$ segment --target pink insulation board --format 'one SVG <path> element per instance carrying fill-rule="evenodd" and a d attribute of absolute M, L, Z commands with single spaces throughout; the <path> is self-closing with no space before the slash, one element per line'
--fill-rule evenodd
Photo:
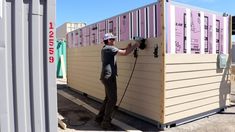
<path fill-rule="evenodd" d="M 147 35 L 151 38 L 157 36 L 155 34 L 156 20 L 156 5 L 155 4 L 150 6 L 149 7 L 149 23 L 148 21 L 149 27 L 149 32 L 148 30 L 149 35 Z"/>
<path fill-rule="evenodd" d="M 88 27 L 85 27 L 85 39 L 86 45 L 91 45 L 90 38 L 91 34 L 90 36 L 90 26 L 86 26 Z"/>
<path fill-rule="evenodd" d="M 166 7 L 166 13 L 165 11 L 167 28 L 166 34 L 167 36 L 167 53 L 186 53 L 199 54 L 202 52 L 206 54 L 218 53 L 222 53 L 227 52 L 228 44 L 228 16 L 226 19 L 221 15 L 215 14 L 211 12 L 199 10 L 200 9 L 185 6 L 185 5 L 176 4 L 175 6 L 173 2 L 167 2 Z M 162 34 L 163 29 L 161 25 L 161 5 L 158 1 L 156 3 L 136 9 L 102 21 L 82 28 L 77 38 L 76 33 L 67 37 L 69 39 L 73 38 L 74 43 L 74 47 L 87 46 L 95 44 L 103 43 L 103 37 L 105 33 L 110 32 L 117 36 L 117 41 L 125 41 L 131 39 L 135 36 L 138 36 L 146 38 L 156 37 L 160 37 L 163 33 Z M 202 46 L 205 50 L 200 50 Z M 175 7 L 171 9 L 172 5 Z M 227 25 L 226 29 L 223 28 Z M 200 24 L 204 22 L 204 25 Z"/>
<path fill-rule="evenodd" d="M 113 33 L 114 36 L 117 36 L 118 34 L 118 17 L 115 17 L 108 19 L 108 32 Z"/>
<path fill-rule="evenodd" d="M 200 53 L 201 35 L 200 37 L 201 34 L 200 19 L 200 13 L 201 12 L 192 10 L 191 15 L 191 53 Z"/>
<path fill-rule="evenodd" d="M 196 54 L 200 53 L 201 51 L 201 42 L 204 42 L 204 53 L 207 54 L 218 53 L 222 53 L 224 52 L 223 47 L 228 47 L 228 43 L 224 43 L 224 17 L 221 15 L 211 13 L 185 7 L 177 5 L 172 5 L 168 4 L 167 7 L 167 14 L 168 12 L 167 18 L 169 27 L 167 31 L 168 36 L 167 43 L 167 53 L 186 53 L 187 49 L 187 45 L 188 43 L 191 48 L 189 53 Z M 187 21 L 190 21 L 190 26 L 188 30 L 187 24 L 188 26 Z M 204 25 L 201 24 L 202 18 L 204 19 Z M 191 39 L 188 42 L 187 39 Z M 227 24 L 228 26 L 228 20 L 227 22 L 226 20 Z M 202 39 L 202 35 L 204 35 L 203 37 Z M 203 29 L 203 31 L 200 30 Z M 189 13 L 186 12 L 188 11 Z M 191 16 L 186 16 L 189 15 Z M 201 33 L 204 32 L 203 34 Z"/>
<path fill-rule="evenodd" d="M 68 48 L 72 48 L 73 46 L 73 32 L 71 32 L 67 34 L 67 44 Z"/>
<path fill-rule="evenodd" d="M 146 12 L 147 8 L 141 8 L 140 11 L 140 37 L 142 37 L 146 38 L 147 36 L 147 32 L 146 34 L 147 29 L 146 25 L 147 27 L 147 19 L 146 21 L 147 17 L 146 13 L 147 11 Z"/>
<path fill-rule="evenodd" d="M 176 7 L 175 10 L 176 8 L 175 19 L 175 51 L 176 49 L 175 53 L 186 53 L 185 39 L 187 39 L 186 36 L 185 23 L 186 25 L 185 21 L 186 22 L 185 18 L 186 10 L 183 8 Z"/>
<path fill-rule="evenodd" d="M 77 29 L 78 37 L 77 39 L 78 47 L 81 47 L 81 29 Z"/>
<path fill-rule="evenodd" d="M 78 47 L 78 39 L 79 35 L 78 37 L 78 31 L 76 29 L 73 33 L 73 37 L 74 35 L 73 40 L 73 47 L 76 48 Z"/>
<path fill-rule="evenodd" d="M 106 32 L 106 20 L 103 21 L 98 23 L 99 27 L 99 37 L 100 43 L 103 43 L 103 38 Z"/>
<path fill-rule="evenodd" d="M 120 41 L 123 41 L 131 39 L 130 38 L 130 13 L 125 13 L 127 14 L 122 14 L 120 17 Z"/>
<path fill-rule="evenodd" d="M 98 43 L 98 25 L 96 24 L 94 24 L 90 26 L 90 41 L 91 45 L 94 45 Z"/>
<path fill-rule="evenodd" d="M 86 42 L 85 39 L 86 41 L 85 36 L 85 30 L 86 32 L 85 28 L 81 28 L 80 31 L 80 40 L 81 38 L 80 43 L 81 47 L 85 46 Z"/>
<path fill-rule="evenodd" d="M 139 36 L 139 23 L 137 22 L 139 22 L 138 18 L 139 18 L 138 14 L 140 14 L 138 12 L 140 11 L 136 10 L 132 12 L 132 36 Z"/>
<path fill-rule="evenodd" d="M 155 28 L 156 32 L 156 37 L 158 37 L 162 35 L 162 30 L 163 32 L 161 25 L 162 25 L 161 16 L 162 12 L 161 11 L 161 6 L 163 6 L 159 3 L 157 3 L 156 6 L 158 8 L 155 8 L 156 12 L 156 14 L 157 14 L 155 19 L 157 20 L 155 20 L 157 28 Z"/>

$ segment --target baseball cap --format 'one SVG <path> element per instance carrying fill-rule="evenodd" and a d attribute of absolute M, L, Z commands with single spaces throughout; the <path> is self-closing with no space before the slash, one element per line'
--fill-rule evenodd
<path fill-rule="evenodd" d="M 115 37 L 112 33 L 107 33 L 105 34 L 103 39 L 105 40 L 112 39 L 116 39 L 116 35 Z"/>

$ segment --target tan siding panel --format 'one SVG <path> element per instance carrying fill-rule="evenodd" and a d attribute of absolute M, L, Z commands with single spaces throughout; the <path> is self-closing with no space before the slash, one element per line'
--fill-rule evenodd
<path fill-rule="evenodd" d="M 170 73 L 167 73 L 166 76 L 166 80 L 169 81 L 176 80 L 180 80 L 192 78 L 199 78 L 204 77 L 217 76 L 221 76 L 224 74 L 222 73 L 216 73 L 216 70 L 207 70 L 203 71 L 189 72 Z"/>
<path fill-rule="evenodd" d="M 209 83 L 214 83 L 224 81 L 222 76 L 214 76 L 212 77 L 198 78 L 194 79 L 184 80 L 174 81 L 166 82 L 166 88 L 167 90 L 172 89 L 187 87 L 189 87 L 195 85 L 201 85 Z"/>
<path fill-rule="evenodd" d="M 230 76 L 228 68 L 222 70 L 217 68 L 217 55 L 207 54 L 203 55 L 199 54 L 175 54 L 173 55 L 169 53 L 166 57 L 166 83 L 165 114 L 165 123 L 178 120 L 184 118 L 216 109 L 225 107 L 226 101 L 229 97 L 230 85 L 230 80 L 229 76 Z"/>
<path fill-rule="evenodd" d="M 187 63 L 215 63 L 217 59 L 217 55 L 215 54 L 202 54 L 204 55 L 200 54 L 166 54 L 166 65 L 171 64 Z"/>
<path fill-rule="evenodd" d="M 196 92 L 201 92 L 215 89 L 219 89 L 220 85 L 220 82 L 215 82 L 217 83 L 205 84 L 196 86 L 192 86 L 183 88 L 176 89 L 166 90 L 166 98 L 171 98 L 175 96 L 181 96 L 189 94 L 192 94 Z"/>
<path fill-rule="evenodd" d="M 168 107 L 166 107 L 166 116 L 169 115 L 181 112 L 182 111 L 184 111 L 192 109 L 196 107 L 200 107 L 200 106 L 209 104 L 218 103 L 220 102 L 220 97 L 218 96 L 211 96 L 213 97 L 209 97 L 201 100 L 197 100 L 192 102 L 185 103 L 174 106 Z M 226 106 L 224 105 L 225 103 L 225 102 L 220 104 L 223 106 Z M 227 99 L 229 98 L 227 95 Z"/>
<path fill-rule="evenodd" d="M 198 70 L 196 71 L 201 70 L 215 70 L 217 67 L 215 63 L 214 62 L 212 63 L 204 63 L 184 64 L 178 65 L 180 64 L 170 65 L 166 65 L 166 70 L 168 73 L 172 72 L 176 72 L 189 71 L 193 71 Z"/>
<path fill-rule="evenodd" d="M 134 73 L 129 86 L 121 107 L 127 110 L 149 118 L 160 122 L 161 103 L 163 99 L 159 99 L 161 96 L 161 71 L 161 67 L 162 57 L 154 58 L 153 53 L 155 44 L 160 40 L 153 38 L 147 40 L 148 45 L 146 50 L 139 50 L 139 55 Z M 99 79 L 100 75 L 101 65 L 100 51 L 103 45 L 98 45 L 96 46 L 90 46 L 72 49 L 68 49 L 67 56 L 67 60 L 68 68 L 67 66 L 68 76 L 68 85 L 74 89 L 83 92 L 100 99 L 104 99 L 104 87 Z M 135 59 L 132 53 L 127 56 L 117 56 L 118 68 L 118 75 L 117 79 L 118 91 L 118 104 L 125 89 L 134 65 Z M 115 45 L 118 47 L 125 48 L 128 44 L 130 42 L 134 43 L 134 41 L 126 41 L 124 42 L 119 42 Z"/>
<path fill-rule="evenodd" d="M 168 115 L 170 116 L 165 116 L 165 123 L 172 122 L 172 121 L 176 121 L 177 119 L 181 119 L 192 116 L 206 112 L 220 108 L 221 108 L 220 104 L 217 102 L 215 103 L 210 104 L 206 105 L 203 105 L 199 107 L 196 107 L 196 108 L 181 112 L 180 112 L 176 114 Z M 226 104 L 230 103 L 229 102 L 227 99 Z"/>

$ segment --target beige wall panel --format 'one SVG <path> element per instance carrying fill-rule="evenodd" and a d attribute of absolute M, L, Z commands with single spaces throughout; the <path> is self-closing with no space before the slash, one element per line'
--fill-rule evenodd
<path fill-rule="evenodd" d="M 135 71 L 139 71 L 154 72 L 159 72 L 161 71 L 160 67 L 161 69 L 160 65 L 147 64 L 139 63 L 138 62 L 138 66 L 137 64 L 135 68 L 137 70 Z M 132 69 L 134 65 L 134 63 L 122 63 L 118 65 L 118 70 L 122 69 L 127 70 Z"/>
<path fill-rule="evenodd" d="M 209 97 L 202 100 L 198 100 L 190 102 L 179 104 L 175 106 L 172 106 L 166 107 L 166 116 L 177 113 L 183 111 L 184 111 L 195 108 L 196 107 L 200 107 L 200 106 L 214 103 L 218 103 L 219 101 L 219 97 L 217 96 L 211 96 L 213 97 Z"/>
<path fill-rule="evenodd" d="M 167 90 L 172 89 L 187 87 L 189 87 L 193 85 L 201 85 L 209 83 L 212 83 L 221 82 L 223 78 L 222 76 L 212 76 L 214 77 L 199 78 L 187 80 L 182 80 L 176 81 L 166 82 L 166 88 Z M 229 81 L 229 78 L 228 79 Z"/>
<path fill-rule="evenodd" d="M 185 111 L 184 111 L 174 114 L 166 116 L 165 117 L 165 123 L 175 121 L 178 119 L 182 119 L 185 118 L 199 114 L 209 111 L 214 110 L 222 107 L 220 105 L 217 101 L 216 103 L 209 104 L 207 105 L 203 105 L 199 107 L 196 107 L 196 108 Z M 227 104 L 230 102 L 228 101 L 225 103 Z"/>
<path fill-rule="evenodd" d="M 183 103 L 197 100 L 207 98 L 213 96 L 219 96 L 220 92 L 219 94 L 220 91 L 217 89 L 213 90 L 210 90 L 203 92 L 192 94 L 180 96 L 175 97 L 166 99 L 165 101 L 166 103 L 166 107 L 168 106 L 177 105 Z"/>
<path fill-rule="evenodd" d="M 202 54 L 204 55 L 200 54 L 166 54 L 166 65 L 171 64 L 187 63 L 206 63 L 204 62 L 209 63 L 216 63 L 217 57 L 217 55 L 215 54 Z"/>
<path fill-rule="evenodd" d="M 195 78 L 209 77 L 216 76 L 221 76 L 221 80 L 224 73 L 216 73 L 216 70 L 206 70 L 204 71 L 195 71 L 191 72 L 189 71 L 185 72 L 171 73 L 167 73 L 166 76 L 166 80 L 169 81 L 180 80 L 192 78 L 192 79 Z"/>
<path fill-rule="evenodd" d="M 217 67 L 215 63 L 194 63 L 192 64 L 186 64 L 176 65 L 178 64 L 172 65 L 174 64 L 170 65 L 166 65 L 166 70 L 169 74 L 171 72 L 175 72 L 190 71 L 194 71 L 198 70 L 196 71 L 203 70 L 213 70 L 217 69 Z"/>
<path fill-rule="evenodd" d="M 217 69 L 217 55 L 209 54 L 203 54 L 205 55 L 197 54 L 167 54 L 166 57 L 166 82 L 165 105 L 165 123 L 177 120 L 195 115 L 220 108 L 224 108 L 227 104 L 229 96 L 230 88 L 230 74 L 228 68 L 221 70 Z"/>
<path fill-rule="evenodd" d="M 138 108 L 141 106 L 139 105 L 126 104 L 126 102 L 123 102 L 121 105 L 122 108 L 125 108 L 131 111 L 136 111 L 136 113 L 141 113 L 141 115 L 150 119 L 157 120 L 158 120 L 162 117 L 160 116 L 162 113 L 161 114 L 159 110 L 158 112 L 156 108 L 152 108 L 156 111 L 149 111 L 151 110 L 145 107 Z"/>
<path fill-rule="evenodd" d="M 162 69 L 161 63 L 163 58 L 160 57 L 161 51 L 159 48 L 159 57 L 155 59 L 153 54 L 154 48 L 159 41 L 159 40 L 155 38 L 147 39 L 147 49 L 143 50 L 139 50 L 139 55 L 134 73 L 127 91 L 121 106 L 123 108 L 134 113 L 141 115 L 156 121 L 160 121 L 161 116 L 159 112 L 163 111 L 162 110 L 161 105 L 163 99 L 160 99 L 162 90 L 161 83 Z M 100 77 L 101 65 L 100 51 L 103 45 L 94 45 L 92 46 L 82 47 L 78 48 L 68 49 L 67 57 L 68 69 L 68 85 L 74 89 L 103 100 L 104 98 L 104 87 L 98 78 Z M 135 59 L 132 52 L 129 56 L 117 56 L 118 70 L 117 84 L 118 86 L 118 104 L 123 94 L 125 89 L 134 65 Z M 130 42 L 135 43 L 132 39 L 132 41 L 119 42 L 115 45 L 120 48 L 125 48 Z"/>
<path fill-rule="evenodd" d="M 187 95 L 195 93 L 202 92 L 215 89 L 219 89 L 220 85 L 220 82 L 217 82 L 209 84 L 204 84 L 196 86 L 192 86 L 183 88 L 172 89 L 170 90 L 166 90 L 166 98 L 171 98 L 176 96 L 180 96 Z"/>

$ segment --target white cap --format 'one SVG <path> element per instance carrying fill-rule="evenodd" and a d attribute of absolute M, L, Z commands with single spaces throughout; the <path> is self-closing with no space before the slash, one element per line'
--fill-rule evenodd
<path fill-rule="evenodd" d="M 112 33 L 107 33 L 105 34 L 103 39 L 105 40 L 112 39 L 116 39 L 116 35 L 115 37 Z"/>

